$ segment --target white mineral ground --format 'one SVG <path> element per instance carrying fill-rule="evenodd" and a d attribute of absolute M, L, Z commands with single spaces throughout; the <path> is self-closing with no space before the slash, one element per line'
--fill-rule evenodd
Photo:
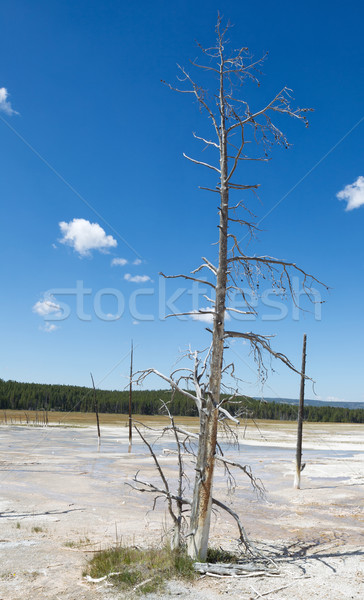
<path fill-rule="evenodd" d="M 140 477 L 160 484 L 152 460 L 135 434 L 132 454 L 128 454 L 126 419 L 120 417 L 112 424 L 105 425 L 101 416 L 102 443 L 98 452 L 95 427 L 44 427 L 5 425 L 0 426 L 1 467 L 0 510 L 0 600 L 83 600 L 125 598 L 124 594 L 104 582 L 97 584 L 87 583 L 81 575 L 86 562 L 92 555 L 91 550 L 109 547 L 117 541 L 145 546 L 159 543 L 170 526 L 163 501 L 159 500 L 152 512 L 153 495 L 138 493 L 125 485 L 139 469 Z M 234 579 L 204 577 L 192 583 L 171 582 L 163 598 L 188 598 L 201 600 L 225 597 L 242 600 L 264 598 L 272 600 L 295 599 L 343 600 L 364 598 L 363 505 L 364 425 L 342 424 L 304 424 L 302 488 L 293 489 L 296 424 L 265 422 L 239 427 L 240 448 L 223 446 L 226 456 L 250 465 L 255 476 L 261 478 L 267 490 L 265 499 L 257 497 L 244 473 L 236 471 L 236 491 L 231 497 L 227 497 L 223 468 L 218 466 L 214 495 L 231 504 L 240 515 L 248 535 L 262 551 L 269 553 L 280 567 L 280 575 Z M 229 549 L 236 548 L 237 529 L 228 515 L 219 513 L 212 520 L 211 544 Z M 167 473 L 172 479 L 176 472 L 175 457 L 162 451 L 173 446 L 171 438 L 164 438 L 154 446 Z M 180 418 L 179 424 L 196 428 L 196 420 Z M 154 427 L 163 420 L 159 417 L 143 420 Z"/>

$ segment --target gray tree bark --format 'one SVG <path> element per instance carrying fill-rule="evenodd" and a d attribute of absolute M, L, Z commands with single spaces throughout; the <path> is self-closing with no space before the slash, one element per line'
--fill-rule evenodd
<path fill-rule="evenodd" d="M 235 234 L 231 233 L 229 228 L 231 224 L 243 226 L 251 238 L 258 229 L 252 214 L 242 198 L 233 206 L 229 206 L 230 192 L 244 193 L 248 190 L 255 192 L 259 185 L 241 184 L 231 181 L 241 161 L 267 161 L 271 145 L 277 144 L 287 148 L 289 144 L 284 134 L 272 121 L 272 115 L 283 114 L 303 121 L 307 125 L 306 112 L 311 109 L 291 108 L 291 90 L 285 87 L 266 105 L 254 112 L 240 96 L 241 87 L 248 80 L 259 83 L 256 74 L 264 58 L 254 61 L 245 47 L 235 50 L 228 49 L 227 33 L 230 26 L 222 30 L 220 16 L 216 26 L 217 42 L 213 48 L 200 48 L 207 64 L 202 64 L 192 61 L 193 66 L 214 77 L 218 83 L 215 93 L 209 93 L 192 79 L 186 70 L 180 67 L 179 87 L 166 84 L 172 89 L 181 93 L 192 95 L 212 125 L 214 136 L 212 140 L 195 135 L 210 150 L 218 150 L 219 166 L 184 156 L 193 163 L 206 167 L 219 176 L 216 186 L 200 188 L 219 195 L 219 225 L 218 262 L 216 266 L 203 256 L 203 264 L 188 275 L 170 275 L 166 278 L 181 278 L 208 285 L 214 290 L 214 297 L 207 299 L 212 306 L 206 312 L 213 315 L 212 340 L 211 349 L 200 371 L 201 364 L 196 353 L 196 367 L 187 371 L 191 374 L 176 380 L 171 376 L 167 377 L 152 369 L 148 370 L 143 377 L 152 371 L 171 384 L 172 389 L 180 391 L 186 396 L 194 400 L 198 409 L 200 423 L 189 533 L 187 538 L 188 552 L 191 557 L 200 561 L 205 561 L 207 552 L 211 517 L 213 482 L 219 415 L 232 416 L 222 407 L 221 391 L 225 342 L 230 338 L 242 338 L 249 342 L 258 366 L 258 374 L 264 382 L 267 371 L 262 360 L 263 351 L 278 359 L 294 371 L 299 374 L 285 355 L 272 349 L 270 342 L 272 336 L 239 331 L 225 331 L 225 312 L 230 311 L 242 314 L 257 314 L 256 308 L 244 292 L 241 281 L 250 288 L 254 295 L 259 295 L 259 279 L 270 280 L 273 287 L 281 292 L 294 295 L 291 274 L 292 270 L 302 276 L 304 289 L 308 295 L 309 282 L 320 282 L 293 263 L 267 256 L 247 255 Z M 247 305 L 247 311 L 242 311 L 228 305 L 228 290 L 238 291 Z M 196 394 L 179 387 L 179 383 L 183 378 L 194 385 Z M 202 279 L 196 276 L 205 267 L 210 277 L 212 272 L 214 280 Z M 246 210 L 248 215 L 245 219 L 235 215 L 237 209 Z M 248 153 L 245 147 L 248 142 L 251 149 L 260 146 L 262 151 Z M 205 375 L 209 358 L 209 376 Z M 179 313 L 195 316 L 195 312 Z"/>
<path fill-rule="evenodd" d="M 227 138 L 225 114 L 224 89 L 224 61 L 220 47 L 220 82 L 219 95 L 220 119 L 220 205 L 219 240 L 219 258 L 216 279 L 215 311 L 213 325 L 209 392 L 200 412 L 200 431 L 196 471 L 196 475 L 190 521 L 190 533 L 188 544 L 189 555 L 196 559 L 204 561 L 207 554 L 210 524 L 214 467 L 217 436 L 217 432 L 223 359 L 224 349 L 224 328 L 226 304 L 227 272 L 227 256 L 229 189 L 227 185 Z"/>
<path fill-rule="evenodd" d="M 301 373 L 300 392 L 299 405 L 298 416 L 297 435 L 296 458 L 296 468 L 294 482 L 294 488 L 298 489 L 300 488 L 301 474 L 302 468 L 301 464 L 302 458 L 302 440 L 303 424 L 304 402 L 305 373 L 306 363 L 306 349 L 307 337 L 304 333 L 303 339 L 302 360 Z"/>

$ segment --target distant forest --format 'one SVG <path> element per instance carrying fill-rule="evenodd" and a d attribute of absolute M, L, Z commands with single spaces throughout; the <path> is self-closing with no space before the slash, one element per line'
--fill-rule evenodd
<path fill-rule="evenodd" d="M 0 409 L 27 410 L 43 410 L 67 412 L 92 412 L 94 408 L 94 394 L 91 388 L 74 386 L 27 383 L 0 380 Z M 171 392 L 167 390 L 135 390 L 132 397 L 132 409 L 134 414 L 155 415 L 161 413 L 161 400 L 167 403 L 172 414 L 176 416 L 197 416 L 197 410 L 194 402 L 177 392 L 171 400 Z M 243 417 L 251 417 L 255 419 L 290 420 L 297 420 L 297 405 L 261 401 L 245 396 L 240 396 L 241 404 L 225 405 L 233 414 L 239 413 Z M 330 406 L 317 406 L 307 405 L 304 411 L 304 420 L 315 422 L 364 423 L 364 410 Z M 100 413 L 111 413 L 128 414 L 129 395 L 128 391 L 120 391 L 96 390 L 97 398 Z"/>

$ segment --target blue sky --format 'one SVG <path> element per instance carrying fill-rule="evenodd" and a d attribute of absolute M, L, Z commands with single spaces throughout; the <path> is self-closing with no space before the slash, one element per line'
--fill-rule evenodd
<path fill-rule="evenodd" d="M 274 149 L 271 163 L 241 168 L 239 180 L 260 183 L 260 201 L 253 207 L 264 230 L 250 251 L 293 260 L 331 287 L 329 294 L 318 288 L 326 304 L 298 315 L 290 302 L 284 310 L 263 305 L 258 321 L 237 323 L 244 330 L 276 335 L 273 345 L 299 366 L 303 332 L 308 333 L 308 374 L 314 378 L 319 398 L 364 401 L 361 377 L 363 358 L 361 335 L 363 331 L 364 124 L 362 26 L 364 9 L 360 2 L 307 2 L 300 6 L 284 1 L 259 3 L 200 1 L 51 1 L 3 1 L 0 6 L 2 30 L 0 59 L 1 247 L 0 378 L 24 381 L 89 385 L 90 370 L 101 388 L 123 388 L 127 381 L 130 340 L 134 339 L 136 368 L 154 367 L 167 374 L 189 345 L 194 348 L 206 347 L 209 338 L 204 321 L 163 319 L 170 305 L 182 310 L 206 307 L 206 300 L 194 297 L 182 283 L 160 281 L 158 273 L 185 273 L 200 265 L 200 256 L 214 257 L 217 224 L 216 197 L 197 188 L 212 182 L 210 174 L 185 160 L 182 153 L 202 156 L 192 131 L 208 135 L 208 125 L 189 98 L 172 93 L 159 80 L 176 81 L 176 64 L 187 65 L 198 53 L 194 40 L 211 46 L 218 9 L 235 25 L 230 36 L 234 47 L 247 46 L 257 58 L 269 50 L 258 90 L 250 85 L 241 91 L 257 107 L 286 85 L 294 90 L 296 104 L 314 108 L 308 129 L 293 121 L 281 123 L 293 146 L 288 150 Z M 241 391 L 255 396 L 261 392 L 248 346 L 235 342 L 229 352 L 243 381 Z M 297 397 L 299 378 L 277 363 L 263 391 L 268 396 Z M 153 378 L 149 386 L 158 387 L 160 382 Z"/>

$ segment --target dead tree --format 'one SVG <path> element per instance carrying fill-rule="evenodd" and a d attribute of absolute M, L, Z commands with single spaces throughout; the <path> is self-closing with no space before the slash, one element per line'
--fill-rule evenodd
<path fill-rule="evenodd" d="M 179 383 L 178 373 L 166 376 L 152 369 L 146 373 L 157 373 L 174 389 L 178 389 L 194 401 L 198 409 L 200 426 L 188 541 L 188 554 L 195 559 L 205 560 L 208 546 L 212 500 L 213 480 L 219 418 L 233 419 L 224 407 L 221 393 L 224 370 L 224 351 L 230 338 L 239 338 L 249 343 L 257 363 L 259 376 L 263 381 L 268 373 L 263 361 L 263 352 L 282 362 L 296 373 L 300 373 L 285 355 L 273 349 L 270 336 L 247 331 L 228 330 L 225 326 L 226 313 L 258 314 L 244 290 L 244 286 L 259 296 L 261 280 L 268 280 L 280 295 L 294 298 L 293 274 L 301 275 L 303 288 L 311 300 L 310 285 L 319 281 L 292 262 L 271 257 L 252 254 L 238 237 L 236 227 L 241 226 L 244 231 L 243 238 L 253 238 L 258 228 L 245 196 L 248 192 L 255 194 L 259 186 L 255 183 L 238 183 L 235 178 L 240 164 L 248 165 L 250 161 L 269 161 L 269 149 L 275 144 L 288 148 L 289 144 L 278 124 L 272 119 L 287 115 L 307 125 L 306 113 L 311 109 L 292 108 L 291 103 L 291 90 L 285 86 L 267 103 L 254 110 L 242 96 L 243 86 L 250 81 L 258 85 L 259 69 L 265 57 L 254 61 L 247 48 L 230 49 L 228 37 L 229 23 L 224 29 L 219 16 L 216 28 L 216 45 L 209 48 L 199 46 L 204 62 L 192 61 L 192 68 L 203 72 L 203 83 L 211 76 L 213 86 L 209 91 L 192 77 L 187 69 L 179 67 L 178 85 L 165 84 L 171 89 L 190 96 L 206 116 L 211 132 L 207 135 L 193 135 L 212 153 L 217 153 L 209 162 L 183 155 L 190 161 L 205 168 L 216 177 L 215 182 L 201 187 L 219 198 L 219 236 L 215 260 L 202 257 L 202 264 L 189 274 L 161 275 L 167 278 L 179 278 L 208 285 L 212 294 L 205 297 L 210 307 L 199 312 L 211 314 L 213 325 L 209 330 L 212 336 L 211 346 L 203 361 L 197 353 L 194 366 L 189 374 L 181 376 L 193 383 L 194 393 L 186 391 L 186 386 Z M 237 309 L 232 303 L 232 295 L 239 293 L 246 305 L 246 310 Z M 232 203 L 231 197 L 236 191 L 240 198 Z M 192 312 L 184 314 L 196 315 Z"/>
<path fill-rule="evenodd" d="M 129 393 L 129 397 L 128 418 L 129 438 L 129 442 L 128 451 L 130 454 L 132 447 L 132 390 L 133 368 L 133 342 L 131 342 L 130 366 L 130 370 Z"/>
<path fill-rule="evenodd" d="M 294 480 L 294 488 L 299 489 L 300 487 L 301 471 L 303 470 L 303 466 L 301 465 L 302 459 L 302 431 L 303 427 L 304 405 L 305 372 L 306 364 L 306 348 L 307 336 L 308 335 L 304 334 L 303 341 L 302 358 L 301 375 L 300 392 L 299 405 L 298 416 L 297 435 L 296 458 L 296 468 Z"/>
<path fill-rule="evenodd" d="M 189 536 L 186 530 L 187 522 L 185 513 L 189 513 L 193 504 L 192 498 L 187 497 L 188 477 L 186 471 L 186 461 L 191 462 L 196 466 L 196 455 L 195 446 L 199 436 L 176 425 L 175 421 L 165 402 L 161 401 L 163 409 L 169 419 L 169 423 L 160 431 L 144 425 L 146 432 L 142 433 L 140 428 L 134 425 L 136 431 L 148 449 L 160 478 L 163 487 L 141 478 L 138 471 L 133 479 L 133 483 L 126 482 L 127 485 L 140 492 L 148 492 L 155 495 L 153 509 L 158 499 L 163 497 L 167 502 L 167 507 L 173 523 L 173 531 L 171 537 L 171 545 L 173 549 L 180 548 Z M 177 482 L 173 489 L 164 472 L 160 459 L 156 454 L 153 448 L 153 442 L 147 439 L 150 432 L 158 432 L 157 438 L 159 442 L 164 436 L 170 434 L 176 443 L 176 452 L 168 451 L 168 454 L 177 454 L 178 473 Z M 247 475 L 254 490 L 259 495 L 264 497 L 265 491 L 264 486 L 261 481 L 253 476 L 250 467 L 231 460 L 224 456 L 218 444 L 220 453 L 214 457 L 224 468 L 232 484 L 230 488 L 234 487 L 235 481 L 230 468 L 236 468 L 241 470 Z M 212 505 L 226 512 L 234 520 L 238 530 L 238 545 L 246 552 L 257 557 L 261 557 L 261 555 L 249 540 L 238 515 L 230 506 L 213 497 L 211 501 Z M 142 374 L 139 380 L 144 378 L 149 372 Z M 175 387 L 172 396 L 179 389 Z"/>
<path fill-rule="evenodd" d="M 96 394 L 96 390 L 92 373 L 90 373 L 91 378 L 94 392 L 94 410 L 96 418 L 97 429 L 98 441 L 98 449 L 100 449 L 101 436 L 99 420 L 99 410 L 97 398 Z"/>

